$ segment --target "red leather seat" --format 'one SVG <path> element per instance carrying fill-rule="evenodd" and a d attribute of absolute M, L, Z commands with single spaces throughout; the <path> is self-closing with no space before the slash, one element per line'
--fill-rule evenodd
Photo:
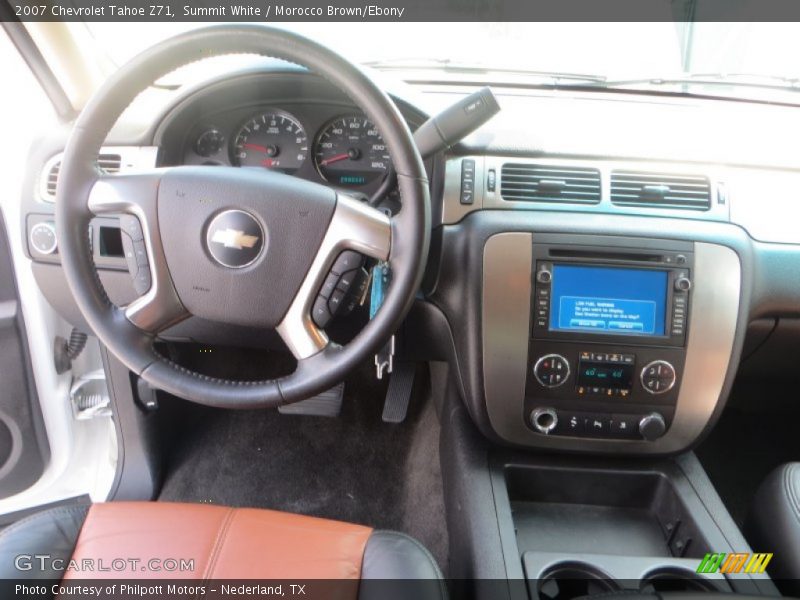
<path fill-rule="evenodd" d="M 211 580 L 336 580 L 340 582 L 334 595 L 339 598 L 387 597 L 387 588 L 364 586 L 364 580 L 403 580 L 428 583 L 421 589 L 403 589 L 398 597 L 427 597 L 439 599 L 446 595 L 438 566 L 424 547 L 406 535 L 341 522 L 260 509 L 232 508 L 208 505 L 152 502 L 114 502 L 101 504 L 61 506 L 27 517 L 0 532 L 0 580 L 25 578 L 59 580 L 64 584 L 76 579 L 176 579 L 199 582 Z M 33 561 L 31 569 L 20 572 L 18 556 L 46 555 L 50 557 L 45 563 Z M 340 584 L 351 580 L 352 585 Z"/>

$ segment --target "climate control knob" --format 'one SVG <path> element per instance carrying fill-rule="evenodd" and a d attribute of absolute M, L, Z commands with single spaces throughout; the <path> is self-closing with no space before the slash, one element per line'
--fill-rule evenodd
<path fill-rule="evenodd" d="M 677 378 L 675 369 L 669 362 L 662 360 L 656 360 L 649 363 L 642 369 L 640 377 L 641 383 L 644 389 L 648 392 L 655 395 L 666 393 L 674 387 Z"/>
<path fill-rule="evenodd" d="M 563 356 L 556 354 L 547 354 L 538 359 L 533 368 L 533 373 L 536 379 L 543 387 L 550 388 L 558 387 L 564 384 L 568 378 L 570 373 L 569 363 Z"/>
<path fill-rule="evenodd" d="M 661 437 L 666 430 L 666 424 L 662 415 L 658 412 L 654 412 L 643 417 L 639 423 L 639 433 L 646 441 L 653 441 Z"/>

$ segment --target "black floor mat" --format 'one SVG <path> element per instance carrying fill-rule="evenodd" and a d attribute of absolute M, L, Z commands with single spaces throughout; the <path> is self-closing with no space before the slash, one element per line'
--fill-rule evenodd
<path fill-rule="evenodd" d="M 746 517 L 753 495 L 760 484 L 772 469 L 786 462 L 800 460 L 800 440 L 797 436 L 797 424 L 800 417 L 800 408 L 797 401 L 796 383 L 767 385 L 759 381 L 736 381 L 732 397 L 721 418 L 706 440 L 697 448 L 696 453 L 735 521 L 741 526 Z"/>
<path fill-rule="evenodd" d="M 274 410 L 248 411 L 225 411 L 180 404 L 181 421 L 169 459 L 160 500 L 202 502 L 241 507 L 261 507 L 341 520 L 409 533 L 429 548 L 442 567 L 446 567 L 447 542 L 438 447 L 439 427 L 433 407 L 416 394 L 405 422 L 396 426 L 381 422 L 385 384 L 375 382 L 372 369 L 364 369 L 347 382 L 341 417 L 333 418 L 281 415 Z"/>

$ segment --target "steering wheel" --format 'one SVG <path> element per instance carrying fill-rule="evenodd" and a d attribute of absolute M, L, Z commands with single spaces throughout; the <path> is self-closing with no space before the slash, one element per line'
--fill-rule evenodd
<path fill-rule="evenodd" d="M 152 385 L 184 399 L 206 405 L 231 408 L 271 407 L 306 399 L 342 381 L 350 371 L 387 342 L 407 312 L 420 284 L 429 246 L 430 228 L 429 186 L 423 164 L 406 123 L 391 99 L 359 68 L 318 43 L 286 31 L 258 25 L 224 25 L 191 31 L 157 44 L 125 65 L 97 91 L 77 120 L 64 152 L 57 191 L 56 216 L 62 267 L 79 309 L 98 338 L 122 363 Z M 403 208 L 392 219 L 365 204 L 322 185 L 272 171 L 221 167 L 174 167 L 127 175 L 105 175 L 96 167 L 99 150 L 114 123 L 136 96 L 159 78 L 190 62 L 232 53 L 259 54 L 299 64 L 324 77 L 347 94 L 380 131 L 388 147 L 396 173 Z M 288 376 L 270 380 L 241 382 L 208 377 L 173 363 L 155 351 L 156 335 L 191 315 L 225 323 L 276 330 L 297 359 L 297 369 Z M 314 322 L 311 312 L 319 292 L 335 261 L 351 262 L 356 253 L 388 262 L 393 278 L 380 310 L 352 341 L 343 346 L 335 345 Z M 87 236 L 90 219 L 97 215 L 120 215 L 121 228 L 135 246 L 141 287 L 148 290 L 125 308 L 110 303 L 97 274 Z"/>

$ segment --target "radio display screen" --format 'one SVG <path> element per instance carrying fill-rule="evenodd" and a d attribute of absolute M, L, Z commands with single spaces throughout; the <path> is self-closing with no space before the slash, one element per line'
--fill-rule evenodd
<path fill-rule="evenodd" d="M 668 272 L 661 270 L 555 264 L 553 270 L 549 330 L 554 331 L 578 331 L 612 335 L 665 336 L 668 283 Z"/>

